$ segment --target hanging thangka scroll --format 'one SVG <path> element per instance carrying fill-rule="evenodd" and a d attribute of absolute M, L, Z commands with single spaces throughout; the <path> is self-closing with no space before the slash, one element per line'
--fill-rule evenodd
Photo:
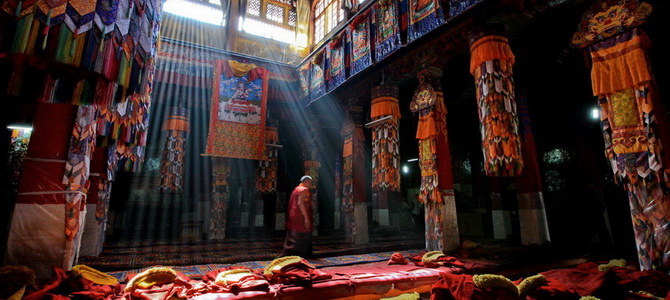
<path fill-rule="evenodd" d="M 279 143 L 278 128 L 276 127 L 266 127 L 265 134 L 266 149 L 265 150 L 265 158 L 259 161 L 259 164 L 256 170 L 256 190 L 263 194 L 270 194 L 276 192 L 278 165 L 277 167 L 278 149 L 277 144 Z"/>
<path fill-rule="evenodd" d="M 373 16 L 372 20 L 375 30 L 375 61 L 378 62 L 394 51 L 398 49 L 402 46 L 400 38 L 400 31 L 397 6 L 397 2 L 392 0 L 382 0 L 375 3 L 373 10 Z"/>
<path fill-rule="evenodd" d="M 372 171 L 373 175 L 372 188 L 375 191 L 399 191 L 400 185 L 400 165 L 399 142 L 399 134 L 398 121 L 401 115 L 398 103 L 398 87 L 394 85 L 385 85 L 374 87 L 371 92 L 372 96 L 371 105 L 371 117 L 373 121 L 386 117 L 390 117 L 390 119 L 372 127 Z"/>
<path fill-rule="evenodd" d="M 328 90 L 332 91 L 346 80 L 346 62 L 345 58 L 346 40 L 346 34 L 343 32 L 329 43 L 327 48 L 328 54 L 327 82 Z"/>
<path fill-rule="evenodd" d="M 406 0 L 402 2 L 407 4 L 406 11 L 408 23 L 407 32 L 407 42 L 409 43 L 415 40 L 445 23 L 445 18 L 441 3 L 441 1 L 435 0 Z"/>
<path fill-rule="evenodd" d="M 217 60 L 215 64 L 214 77 L 214 84 L 212 92 L 212 107 L 207 144 L 207 154 L 211 156 L 259 160 L 263 159 L 265 144 L 264 138 L 265 130 L 268 78 L 266 70 L 255 65 L 242 63 L 232 60 Z"/>
<path fill-rule="evenodd" d="M 190 129 L 188 113 L 187 109 L 179 107 L 171 107 L 169 114 L 164 122 L 162 130 L 165 136 L 164 148 L 161 160 L 161 165 L 160 169 L 161 177 L 160 192 L 167 192 L 178 193 L 182 191 L 184 182 L 185 156 L 185 149 L 186 141 Z"/>
<path fill-rule="evenodd" d="M 371 12 L 368 10 L 355 18 L 349 26 L 349 31 L 351 48 L 350 55 L 351 64 L 350 65 L 350 77 L 369 67 L 372 63 L 371 38 L 369 17 Z"/>
<path fill-rule="evenodd" d="M 326 93 L 326 88 L 324 68 L 324 52 L 323 50 L 314 55 L 311 62 L 310 87 L 310 102 L 315 100 L 322 96 Z"/>
<path fill-rule="evenodd" d="M 437 100 L 437 94 L 431 85 L 423 79 L 425 77 L 419 77 L 420 82 L 419 86 L 414 94 L 410 107 L 411 112 L 419 114 L 419 119 L 416 137 L 419 141 L 419 162 L 421 173 L 421 177 L 420 192 L 417 200 L 422 203 L 431 202 L 442 202 L 438 186 L 439 182 L 437 159 L 436 153 L 437 143 L 437 130 L 435 118 L 435 107 Z"/>
<path fill-rule="evenodd" d="M 471 54 L 470 71 L 475 79 L 477 100 L 485 168 L 486 174 L 490 176 L 516 176 L 520 175 L 523 165 L 520 149 L 520 139 L 518 131 L 518 121 L 515 97 L 513 75 L 514 56 L 509 46 L 507 39 L 503 35 L 504 29 L 500 26 L 490 24 L 484 27 L 471 31 L 469 36 Z"/>
<path fill-rule="evenodd" d="M 664 151 L 668 145 L 666 131 L 669 126 L 662 110 L 663 106 L 658 99 L 646 51 L 651 44 L 643 30 L 635 27 L 645 22 L 653 9 L 649 4 L 635 0 L 611 0 L 596 2 L 584 15 L 578 31 L 573 37 L 572 44 L 578 48 L 589 47 L 592 61 L 591 77 L 593 90 L 601 109 L 601 124 L 605 142 L 605 152 L 611 164 L 615 177 L 627 189 L 638 254 L 640 268 L 645 270 L 670 268 L 670 197 L 667 190 L 668 182 L 668 156 Z"/>
<path fill-rule="evenodd" d="M 311 66 L 310 62 L 306 62 L 305 64 L 299 67 L 298 66 L 298 71 L 300 87 L 300 94 L 299 94 L 301 99 L 305 99 L 309 96 L 310 92 L 310 72 Z"/>

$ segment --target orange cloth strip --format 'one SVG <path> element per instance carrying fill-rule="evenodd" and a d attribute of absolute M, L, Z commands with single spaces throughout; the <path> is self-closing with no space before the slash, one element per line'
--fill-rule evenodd
<path fill-rule="evenodd" d="M 470 73 L 474 74 L 475 70 L 484 62 L 496 59 L 503 60 L 509 60 L 513 65 L 515 59 L 506 37 L 495 35 L 483 37 L 473 43 L 470 48 L 471 52 Z"/>
<path fill-rule="evenodd" d="M 371 118 L 380 117 L 390 115 L 400 118 L 401 114 L 400 109 L 398 103 L 398 99 L 393 97 L 381 97 L 372 99 L 371 106 Z"/>
<path fill-rule="evenodd" d="M 278 129 L 275 127 L 266 127 L 265 132 L 265 139 L 266 143 L 277 143 L 279 142 Z"/>
<path fill-rule="evenodd" d="M 352 137 L 347 137 L 344 142 L 343 153 L 343 157 L 345 158 L 353 155 L 353 142 Z"/>
<path fill-rule="evenodd" d="M 425 139 L 432 136 L 436 136 L 436 125 L 433 110 L 427 114 L 420 116 L 417 127 L 416 139 Z"/>
<path fill-rule="evenodd" d="M 651 80 L 648 64 L 644 50 L 648 44 L 648 39 L 636 30 L 633 37 L 629 40 L 606 48 L 602 46 L 595 46 L 600 49 L 592 48 L 591 55 L 593 61 L 593 65 L 591 75 L 594 95 L 605 95 L 610 94 L 640 85 Z M 604 41 L 601 45 L 609 41 Z"/>
<path fill-rule="evenodd" d="M 164 131 L 168 130 L 179 131 L 184 131 L 188 132 L 190 131 L 190 127 L 188 117 L 182 116 L 174 115 L 167 118 L 170 118 L 166 120 L 162 129 Z"/>

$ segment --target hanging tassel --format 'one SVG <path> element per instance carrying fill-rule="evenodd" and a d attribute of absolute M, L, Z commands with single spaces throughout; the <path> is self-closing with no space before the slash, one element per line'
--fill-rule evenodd
<path fill-rule="evenodd" d="M 15 12 L 15 15 L 17 18 L 20 17 L 21 12 L 22 8 L 23 1 L 22 0 L 18 2 Z"/>
<path fill-rule="evenodd" d="M 46 49 L 48 37 L 49 35 L 51 18 L 52 14 L 52 9 L 50 8 L 47 14 L 44 31 L 43 32 L 44 38 L 42 44 L 42 50 L 44 51 Z"/>
<path fill-rule="evenodd" d="M 131 16 L 132 11 L 134 7 L 134 1 L 132 0 L 128 0 L 130 1 L 130 5 L 128 7 L 127 16 L 125 16 L 129 19 Z"/>
<path fill-rule="evenodd" d="M 70 50 L 70 57 L 73 58 L 74 58 L 76 52 L 77 44 L 77 39 L 79 28 L 76 28 L 73 34 L 71 47 Z"/>
<path fill-rule="evenodd" d="M 104 46 L 105 36 L 104 30 L 101 30 L 100 42 L 100 46 L 99 47 L 98 52 L 102 53 L 103 51 Z"/>

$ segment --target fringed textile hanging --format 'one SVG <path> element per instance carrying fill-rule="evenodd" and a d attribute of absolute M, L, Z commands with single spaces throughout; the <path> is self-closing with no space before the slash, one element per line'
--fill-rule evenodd
<path fill-rule="evenodd" d="M 329 44 L 327 49 L 328 59 L 327 83 L 328 91 L 332 91 L 340 85 L 346 80 L 346 56 L 345 52 L 346 46 L 346 31 L 337 36 Z"/>
<path fill-rule="evenodd" d="M 601 123 L 605 144 L 605 153 L 610 161 L 615 178 L 624 185 L 628 195 L 640 266 L 642 270 L 661 269 L 670 269 L 670 196 L 668 192 L 668 173 L 669 157 L 661 150 L 668 147 L 668 124 L 660 102 L 655 93 L 656 89 L 646 51 L 650 43 L 643 31 L 634 27 L 644 23 L 652 12 L 652 5 L 634 0 L 599 0 L 584 14 L 578 30 L 573 36 L 572 45 L 578 48 L 589 47 L 592 63 L 591 77 L 593 90 L 601 109 Z"/>
<path fill-rule="evenodd" d="M 265 159 L 259 161 L 259 164 L 256 171 L 256 190 L 263 194 L 270 194 L 276 192 L 278 167 L 277 165 L 278 151 L 278 147 L 274 146 L 279 143 L 278 128 L 276 127 L 266 127 L 265 132 L 265 140 L 266 144 L 265 155 Z"/>
<path fill-rule="evenodd" d="M 522 172 L 523 164 L 520 149 L 520 140 L 518 132 L 518 122 L 514 90 L 513 72 L 514 58 L 506 38 L 502 34 L 502 28 L 492 26 L 479 30 L 473 30 L 470 34 L 470 48 L 471 52 L 470 71 L 475 78 L 476 89 L 484 158 L 485 173 L 490 176 L 517 176 Z"/>
<path fill-rule="evenodd" d="M 440 26 L 445 23 L 445 18 L 441 2 L 437 0 L 408 0 L 403 1 L 407 6 L 406 10 L 408 23 L 407 32 L 407 42 L 409 43 L 415 40 Z"/>
<path fill-rule="evenodd" d="M 66 193 L 67 206 L 66 204 L 65 235 L 67 240 L 72 241 L 79 232 L 80 226 L 80 211 L 83 210 L 86 204 L 86 193 L 88 189 L 90 165 L 91 157 L 95 146 L 96 128 L 95 115 L 96 111 L 94 107 L 90 106 L 79 106 L 77 116 L 72 133 L 65 169 L 62 182 L 65 186 L 66 190 L 73 193 Z"/>
<path fill-rule="evenodd" d="M 372 187 L 374 191 L 399 191 L 400 185 L 400 165 L 398 120 L 401 116 L 398 101 L 398 95 L 399 91 L 397 86 L 378 86 L 372 89 L 371 114 L 371 119 L 376 120 L 390 115 L 391 119 L 375 126 L 372 129 L 372 172 L 373 174 Z"/>
<path fill-rule="evenodd" d="M 218 157 L 212 157 L 212 195 L 211 214 L 209 228 L 209 240 L 219 240 L 225 238 L 226 222 L 226 206 L 229 196 L 230 159 Z"/>
<path fill-rule="evenodd" d="M 350 57 L 351 61 L 350 68 L 350 77 L 358 73 L 368 67 L 372 65 L 371 37 L 370 26 L 370 9 L 355 18 L 350 24 L 348 29 L 350 37 L 351 45 Z"/>
<path fill-rule="evenodd" d="M 322 51 L 316 54 L 315 54 L 311 62 L 310 87 L 310 101 L 314 101 L 326 93 L 326 88 L 324 68 L 324 51 Z"/>
<path fill-rule="evenodd" d="M 397 5 L 397 2 L 389 0 L 384 0 L 376 2 L 373 8 L 373 16 L 372 20 L 375 30 L 375 61 L 379 62 L 391 53 L 400 48 L 402 45 L 400 37 L 400 30 Z"/>
<path fill-rule="evenodd" d="M 22 173 L 23 163 L 26 156 L 32 130 L 27 128 L 25 129 L 12 129 L 9 146 L 7 164 L 9 172 L 8 176 L 10 189 L 8 190 L 12 193 L 16 193 L 19 183 L 20 177 Z"/>
<path fill-rule="evenodd" d="M 601 110 L 602 127 L 605 140 L 605 152 L 610 161 L 615 177 L 625 186 L 628 191 L 641 269 L 670 268 L 670 197 L 664 186 L 668 184 L 668 172 L 659 134 L 659 126 L 668 126 L 658 122 L 657 115 L 661 113 L 656 107 L 655 94 L 645 49 L 649 45 L 646 37 L 640 29 L 634 29 L 617 36 L 590 46 L 590 50 L 593 63 L 592 78 L 594 93 L 597 97 Z"/>
<path fill-rule="evenodd" d="M 437 132 L 435 122 L 435 113 L 434 109 L 437 100 L 437 96 L 435 91 L 431 85 L 420 78 L 421 82 L 410 104 L 410 110 L 414 113 L 419 113 L 419 119 L 416 137 L 419 141 L 419 163 L 421 171 L 421 176 L 420 193 L 417 200 L 422 203 L 431 202 L 442 202 L 438 187 L 439 182 L 436 152 L 436 138 Z"/>
<path fill-rule="evenodd" d="M 319 161 L 318 161 L 309 160 L 304 162 L 304 171 L 305 175 L 309 175 L 312 179 L 313 183 L 313 189 L 317 187 L 318 182 L 319 178 L 319 172 L 321 165 Z"/>
<path fill-rule="evenodd" d="M 102 178 L 100 179 L 98 186 L 98 192 L 97 199 L 95 216 L 96 220 L 99 224 L 107 219 L 107 214 L 109 206 L 109 202 L 111 195 L 112 181 Z"/>
<path fill-rule="evenodd" d="M 185 164 L 186 142 L 190 128 L 188 109 L 179 107 L 171 107 L 162 128 L 165 138 L 160 170 L 161 176 L 160 192 L 180 193 L 183 189 Z"/>
<path fill-rule="evenodd" d="M 306 62 L 306 63 L 298 68 L 298 72 L 300 84 L 300 98 L 303 99 L 308 97 L 310 93 L 310 73 L 311 67 L 310 62 Z"/>

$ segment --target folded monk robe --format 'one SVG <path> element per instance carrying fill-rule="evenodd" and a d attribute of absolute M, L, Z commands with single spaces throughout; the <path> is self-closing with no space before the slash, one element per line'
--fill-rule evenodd
<path fill-rule="evenodd" d="M 451 256 L 446 255 L 440 251 L 431 251 L 429 252 L 421 253 L 418 255 L 411 257 L 411 261 L 412 260 L 416 266 L 421 266 L 433 268 L 442 267 L 446 267 L 465 268 L 465 264 L 460 261 L 456 258 Z"/>
<path fill-rule="evenodd" d="M 408 263 L 404 256 L 400 253 L 396 253 L 398 252 L 392 254 L 388 262 L 387 261 L 387 265 L 407 265 Z"/>
<path fill-rule="evenodd" d="M 196 284 L 190 282 L 190 278 L 183 274 L 175 271 L 168 267 L 153 267 L 135 275 L 129 276 L 129 280 L 124 290 L 123 299 L 163 300 L 172 299 L 173 297 L 182 298 L 187 298 L 203 292 L 204 283 Z"/>
<path fill-rule="evenodd" d="M 245 291 L 268 291 L 270 286 L 268 281 L 263 275 L 255 274 L 252 270 L 236 268 L 237 269 L 232 269 L 223 271 L 218 274 L 214 282 L 216 287 L 220 287 L 220 291 L 236 294 Z"/>
<path fill-rule="evenodd" d="M 25 292 L 27 287 L 32 290 L 36 282 L 36 275 L 34 270 L 28 267 L 22 266 L 5 266 L 0 268 L 0 299 L 7 299 L 14 295 L 20 299 Z"/>
<path fill-rule="evenodd" d="M 275 284 L 279 283 L 284 284 L 309 285 L 315 281 L 331 279 L 332 275 L 318 269 L 314 266 L 310 264 L 304 259 L 298 256 L 285 256 L 273 260 L 264 270 L 263 274 L 271 284 Z"/>

